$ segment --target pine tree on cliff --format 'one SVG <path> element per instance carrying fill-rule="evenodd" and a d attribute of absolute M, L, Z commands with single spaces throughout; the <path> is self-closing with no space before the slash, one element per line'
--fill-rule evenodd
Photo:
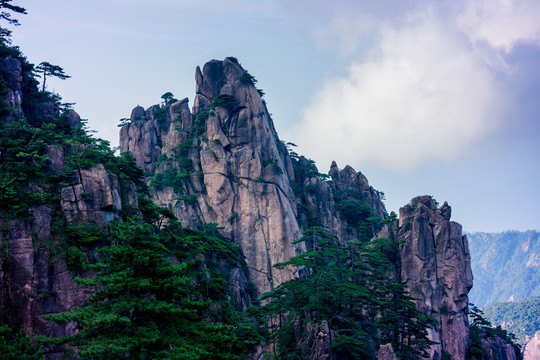
<path fill-rule="evenodd" d="M 224 281 L 216 275 L 194 272 L 201 260 L 195 255 L 205 244 L 212 245 L 219 251 L 219 245 L 201 233 L 194 232 L 189 236 L 178 236 L 179 228 L 158 234 L 155 227 L 136 218 L 111 226 L 111 245 L 100 249 L 100 261 L 91 267 L 98 272 L 94 278 L 77 279 L 77 283 L 101 289 L 90 295 L 88 305 L 71 312 L 46 316 L 45 319 L 58 323 L 77 322 L 81 330 L 77 334 L 58 339 L 48 339 L 53 344 L 69 343 L 77 348 L 79 357 L 84 359 L 240 359 L 248 349 L 250 333 L 246 326 L 238 323 L 230 324 L 240 319 L 234 316 L 234 310 L 213 300 L 225 294 Z M 175 264 L 170 260 L 175 252 L 172 246 L 182 250 L 189 258 L 181 258 L 180 264 Z M 221 243 L 221 250 L 225 252 L 224 256 L 233 256 L 233 252 Z M 236 334 L 239 328 L 247 334 L 244 339 Z M 164 243 L 173 245 L 168 249 Z"/>
<path fill-rule="evenodd" d="M 71 77 L 65 73 L 63 68 L 57 65 L 52 64 L 48 62 L 41 62 L 36 68 L 36 72 L 42 74 L 43 79 L 42 88 L 42 92 L 45 92 L 46 86 L 46 81 L 47 77 L 55 77 L 59 79 L 63 80 L 67 79 Z"/>
<path fill-rule="evenodd" d="M 43 352 L 41 349 L 37 350 L 35 348 L 31 343 L 30 338 L 21 330 L 18 334 L 14 335 L 12 334 L 10 329 L 5 325 L 0 325 L 0 357 L 4 360 L 41 360 L 43 357 Z"/>
<path fill-rule="evenodd" d="M 292 265 L 302 267 L 306 274 L 302 278 L 285 282 L 262 298 L 271 300 L 268 304 L 262 307 L 261 312 L 271 323 L 271 334 L 270 339 L 276 346 L 275 357 L 279 359 L 296 359 L 313 358 L 314 333 L 328 326 L 331 352 L 340 359 L 368 359 L 373 357 L 373 344 L 378 337 L 382 343 L 391 343 L 400 359 L 419 359 L 433 343 L 428 339 L 427 329 L 430 325 L 430 319 L 422 315 L 401 284 L 392 283 L 387 277 L 388 259 L 380 249 L 393 246 L 390 239 L 377 239 L 367 242 L 349 242 L 342 246 L 334 236 L 318 227 L 314 227 L 307 230 L 298 242 L 306 242 L 307 248 L 311 250 L 277 266 L 282 267 Z M 300 332 L 297 326 L 303 326 Z"/>
<path fill-rule="evenodd" d="M 11 0 L 0 0 L 0 20 L 6 21 L 8 24 L 18 26 L 20 25 L 17 19 L 11 17 L 11 12 L 22 14 L 26 14 L 26 9 L 22 7 L 15 5 L 11 4 Z M 9 44 L 10 42 L 11 31 L 3 27 L 0 27 L 0 43 L 5 43 Z"/>

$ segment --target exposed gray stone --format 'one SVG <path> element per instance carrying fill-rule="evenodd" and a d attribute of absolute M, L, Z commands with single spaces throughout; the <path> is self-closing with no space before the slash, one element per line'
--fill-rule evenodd
<path fill-rule="evenodd" d="M 380 346 L 377 356 L 377 360 L 397 360 L 397 358 L 395 354 L 391 344 L 386 344 Z"/>
<path fill-rule="evenodd" d="M 523 360 L 536 360 L 540 359 L 540 331 L 537 331 L 535 335 L 526 345 L 524 349 L 523 356 Z"/>
<path fill-rule="evenodd" d="M 400 209 L 399 224 L 394 229 L 400 248 L 400 267 L 401 281 L 413 295 L 419 298 L 416 306 L 426 314 L 433 316 L 437 324 L 430 333 L 433 340 L 442 343 L 432 347 L 431 358 L 441 357 L 443 350 L 451 354 L 453 359 L 462 360 L 467 359 L 468 339 L 468 293 L 472 286 L 473 278 L 470 263 L 470 257 L 466 236 L 462 235 L 461 225 L 448 220 L 450 209 L 446 202 L 441 209 L 437 209 L 434 200 L 429 196 L 420 196 L 411 200 L 411 204 Z"/>

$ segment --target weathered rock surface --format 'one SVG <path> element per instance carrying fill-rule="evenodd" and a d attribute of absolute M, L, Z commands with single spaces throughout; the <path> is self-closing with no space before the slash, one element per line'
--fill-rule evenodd
<path fill-rule="evenodd" d="M 380 346 L 377 356 L 377 360 L 397 360 L 397 358 L 391 345 L 392 344 L 387 344 Z"/>
<path fill-rule="evenodd" d="M 394 237 L 399 243 L 399 259 L 398 272 L 402 282 L 413 296 L 418 298 L 417 307 L 426 314 L 434 317 L 437 325 L 430 331 L 431 339 L 441 343 L 432 347 L 431 358 L 440 358 L 445 350 L 456 360 L 465 360 L 467 356 L 469 331 L 468 326 L 468 299 L 467 295 L 473 284 L 473 277 L 470 264 L 470 257 L 466 236 L 462 235 L 462 226 L 450 220 L 451 209 L 446 202 L 438 208 L 431 196 L 420 196 L 412 199 L 411 203 L 400 209 L 399 222 L 393 226 Z"/>
<path fill-rule="evenodd" d="M 274 286 L 295 276 L 296 270 L 290 268 L 279 270 L 272 267 L 276 263 L 285 261 L 296 254 L 298 246 L 293 245 L 292 241 L 300 237 L 300 229 L 296 220 L 296 204 L 290 182 L 294 177 L 290 159 L 285 148 L 278 138 L 267 110 L 257 90 L 250 82 L 241 81 L 245 71 L 237 64 L 225 58 L 225 61 L 212 61 L 196 71 L 197 93 L 192 114 L 189 109 L 187 99 L 165 106 L 153 106 L 145 111 L 139 106 L 132 111 L 132 122 L 121 129 L 120 142 L 123 151 L 130 151 L 135 157 L 138 164 L 151 174 L 168 172 L 172 168 L 178 168 L 184 178 L 181 186 L 167 186 L 154 190 L 154 198 L 158 204 L 171 207 L 185 226 L 196 227 L 206 223 L 215 223 L 224 228 L 223 234 L 236 242 L 242 248 L 250 273 L 250 278 L 256 286 L 259 294 L 272 290 Z M 231 95 L 234 103 L 229 107 L 218 106 L 211 110 L 201 122 L 202 131 L 196 135 L 195 118 L 210 109 L 212 102 L 221 94 Z M 183 168 L 176 165 L 182 159 L 190 164 Z M 168 160 L 158 162 L 160 157 Z M 163 117 L 156 117 L 156 112 Z"/>
<path fill-rule="evenodd" d="M 22 63 L 17 59 L 7 58 L 5 59 L 0 59 L 0 71 L 2 74 L 7 87 L 4 99 L 8 105 L 14 110 L 17 115 L 24 115 L 21 107 L 22 101 L 21 83 L 22 81 Z"/>
<path fill-rule="evenodd" d="M 15 216 L 8 211 L 0 211 L 0 246 L 2 253 L 0 260 L 0 323 L 8 325 L 15 330 L 22 328 L 30 335 L 39 335 L 62 336 L 74 330 L 72 325 L 62 326 L 43 321 L 41 315 L 71 310 L 84 304 L 92 289 L 75 284 L 72 279 L 77 275 L 68 268 L 66 260 L 66 226 L 81 224 L 97 225 L 106 233 L 107 222 L 118 216 L 118 212 L 126 205 L 137 208 L 137 198 L 134 185 L 129 181 L 119 179 L 116 175 L 108 173 L 101 164 L 94 167 L 80 170 L 72 177 L 69 186 L 63 188 L 52 183 L 27 183 L 27 190 L 38 194 L 49 195 L 51 199 L 60 199 L 39 205 L 30 205 L 26 214 Z M 53 102 L 37 103 L 32 114 L 23 114 L 21 108 L 22 99 L 21 84 L 21 62 L 16 59 L 0 59 L 0 72 L 7 87 L 7 91 L 4 100 L 19 115 L 26 115 L 29 120 L 38 121 L 42 115 L 51 115 L 59 119 L 60 115 L 57 104 Z M 61 177 L 66 168 L 66 157 L 83 150 L 74 146 L 50 145 L 45 148 L 44 155 L 49 159 L 46 172 L 51 177 Z M 66 117 L 67 127 L 74 131 L 81 125 L 80 116 L 72 109 Z"/>
<path fill-rule="evenodd" d="M 539 360 L 540 358 L 540 331 L 538 331 L 535 335 L 526 345 L 524 349 L 523 355 L 523 359 L 526 360 Z"/>
<path fill-rule="evenodd" d="M 250 271 L 250 278 L 260 295 L 282 282 L 296 276 L 294 268 L 281 271 L 271 267 L 303 250 L 290 244 L 311 225 L 323 226 L 343 241 L 358 238 L 359 232 L 338 209 L 336 196 L 353 198 L 370 207 L 372 216 L 384 219 L 386 214 L 380 193 L 371 187 L 365 177 L 348 166 L 341 170 L 333 162 L 328 176 L 319 173 L 312 161 L 296 156 L 291 158 L 285 146 L 278 138 L 266 107 L 254 85 L 245 79 L 246 72 L 236 62 L 226 59 L 222 61 L 213 60 L 196 70 L 196 96 L 192 112 L 188 107 L 187 99 L 171 104 L 150 107 L 146 110 L 139 106 L 133 110 L 130 123 L 123 126 L 120 135 L 121 150 L 131 152 L 149 175 L 165 174 L 175 168 L 182 180 L 177 184 L 163 184 L 153 189 L 153 196 L 157 204 L 170 207 L 186 226 L 200 226 L 205 223 L 216 223 L 223 228 L 223 234 L 232 239 L 241 247 Z M 438 209 L 430 196 L 414 198 L 411 203 L 400 210 L 400 222 L 382 233 L 398 242 L 400 249 L 396 264 L 396 279 L 402 281 L 413 295 L 421 299 L 416 303 L 421 311 L 435 318 L 436 325 L 431 332 L 432 340 L 441 342 L 431 350 L 431 359 L 441 358 L 444 350 L 458 360 L 467 358 L 468 340 L 467 312 L 469 291 L 473 284 L 467 240 L 462 234 L 460 224 L 450 221 L 451 209 L 446 203 Z M 214 101 L 225 93 L 235 100 L 228 106 L 213 106 Z"/>
<path fill-rule="evenodd" d="M 65 241 L 65 227 L 57 228 L 63 224 L 72 225 L 79 223 L 97 224 L 105 231 L 107 222 L 115 218 L 122 206 L 121 193 L 133 191 L 128 185 L 123 189 L 116 176 L 106 172 L 101 164 L 91 169 L 80 170 L 78 177 L 74 178 L 71 186 L 61 189 L 62 200 L 59 208 L 47 205 L 32 206 L 28 211 L 32 216 L 29 220 L 8 218 L 5 214 L 0 214 L 0 227 L 7 230 L 0 232 L 0 241 L 6 254 L 0 261 L 0 321 L 8 324 L 15 328 L 22 327 L 29 334 L 42 334 L 58 336 L 65 335 L 70 328 L 51 324 L 42 320 L 41 315 L 66 311 L 84 304 L 92 289 L 79 286 L 73 282 L 75 274 L 67 268 L 63 245 Z M 126 203 L 135 200 L 129 204 L 136 207 L 136 195 L 124 197 Z M 43 189 L 36 187 L 37 190 L 55 192 L 53 188 Z"/>

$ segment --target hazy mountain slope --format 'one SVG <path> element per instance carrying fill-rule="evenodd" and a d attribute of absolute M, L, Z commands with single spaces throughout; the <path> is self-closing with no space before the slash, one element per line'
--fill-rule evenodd
<path fill-rule="evenodd" d="M 494 325 L 499 325 L 504 329 L 514 334 L 518 339 L 520 344 L 524 345 L 533 337 L 536 332 L 540 330 L 540 297 L 535 297 L 524 301 L 497 303 L 487 306 L 483 309 L 485 317 Z"/>
<path fill-rule="evenodd" d="M 500 233 L 477 233 L 467 234 L 469 241 L 472 268 L 474 276 L 474 285 L 469 295 L 471 302 L 479 306 L 483 306 L 497 302 L 513 301 L 521 300 L 531 296 L 540 296 L 540 239 L 539 232 L 530 230 L 525 232 L 511 231 Z"/>

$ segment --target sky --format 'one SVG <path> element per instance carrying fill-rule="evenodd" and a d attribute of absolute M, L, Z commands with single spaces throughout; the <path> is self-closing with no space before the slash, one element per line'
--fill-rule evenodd
<path fill-rule="evenodd" d="M 66 81 L 47 79 L 48 90 L 60 93 L 64 102 L 75 102 L 74 108 L 97 134 L 118 146 L 119 119 L 128 117 L 135 106 L 148 107 L 161 101 L 161 95 L 170 90 L 178 99 L 189 97 L 191 106 L 195 93 L 194 69 L 208 61 L 233 56 L 258 80 L 258 88 L 262 88 L 280 138 L 298 144 L 297 152 L 315 160 L 320 172 L 327 172 L 333 159 L 341 169 L 347 164 L 366 175 L 373 187 L 385 193 L 387 211 L 396 211 L 415 196 L 428 194 L 453 206 L 452 218 L 470 232 L 540 229 L 540 0 L 455 0 L 449 1 L 373 0 L 196 0 L 90 0 L 13 0 L 13 4 L 24 6 L 29 14 L 17 16 L 22 26 L 13 29 L 13 41 L 34 64 L 46 61 L 61 66 L 71 78 Z"/>

